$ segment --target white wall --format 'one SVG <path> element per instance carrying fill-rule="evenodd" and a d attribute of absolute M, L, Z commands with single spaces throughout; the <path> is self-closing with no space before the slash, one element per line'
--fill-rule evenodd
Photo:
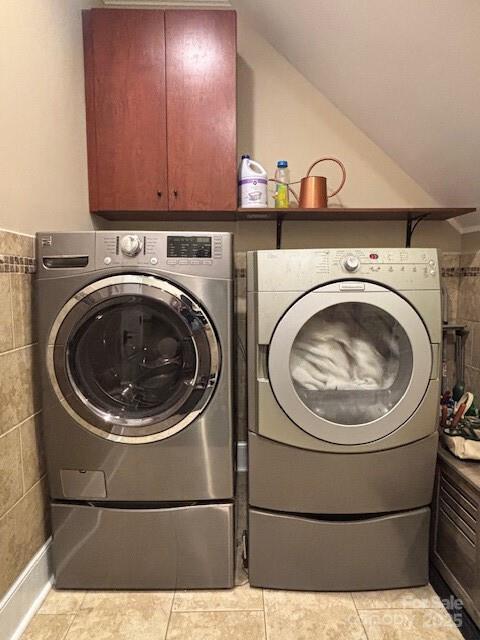
<path fill-rule="evenodd" d="M 331 103 L 260 35 L 244 17 L 239 4 L 238 34 L 238 153 L 249 153 L 273 174 L 277 159 L 288 159 L 293 181 L 300 178 L 314 159 L 324 156 L 338 157 L 346 165 L 347 181 L 342 191 L 330 201 L 330 206 L 365 207 L 439 206 L 437 202 Z M 291 222 L 284 225 L 283 245 L 287 248 L 325 246 L 405 246 L 405 224 L 400 222 L 341 223 Z M 413 243 L 417 246 L 436 246 L 442 250 L 460 250 L 460 235 L 446 222 L 423 222 L 415 233 Z M 339 179 L 339 170 L 333 163 L 323 163 L 317 167 L 319 174 L 327 176 L 329 185 L 333 188 Z M 274 246 L 274 224 L 266 227 L 256 236 L 255 243 L 267 247 Z M 242 238 L 238 238 L 239 247 L 245 245 Z"/>
<path fill-rule="evenodd" d="M 439 1 L 435 0 L 369 0 L 365 3 L 346 0 L 302 0 L 293 7 L 290 0 L 232 0 L 257 26 L 262 35 L 330 100 L 444 206 L 480 206 L 480 182 L 477 177 L 480 160 L 480 111 L 477 106 L 480 87 L 480 3 L 474 0 Z M 480 225 L 480 213 L 462 219 L 461 224 L 465 229 Z"/>
<path fill-rule="evenodd" d="M 251 27 L 240 15 L 238 24 L 239 82 L 238 112 L 239 126 L 238 153 L 250 153 L 272 173 L 277 160 L 285 158 L 289 161 L 292 179 L 297 179 L 304 175 L 312 161 L 323 156 L 334 156 L 343 161 L 347 169 L 347 181 L 344 188 L 331 204 L 355 207 L 398 206 L 436 206 L 435 201 L 408 176 L 377 146 L 369 139 Z M 339 182 L 339 169 L 334 165 L 324 163 L 317 167 L 320 175 L 327 175 L 332 188 Z"/>
<path fill-rule="evenodd" d="M 0 0 L 0 227 L 28 233 L 41 229 L 87 229 L 92 227 L 88 212 L 83 67 L 81 9 L 101 3 L 87 0 Z"/>

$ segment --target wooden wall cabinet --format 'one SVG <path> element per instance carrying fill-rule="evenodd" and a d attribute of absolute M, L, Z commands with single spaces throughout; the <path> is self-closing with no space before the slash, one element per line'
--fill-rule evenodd
<path fill-rule="evenodd" d="M 144 10 L 92 9 L 83 12 L 86 103 L 90 207 L 91 211 L 227 211 L 237 209 L 236 169 L 236 15 L 234 11 L 210 10 Z"/>

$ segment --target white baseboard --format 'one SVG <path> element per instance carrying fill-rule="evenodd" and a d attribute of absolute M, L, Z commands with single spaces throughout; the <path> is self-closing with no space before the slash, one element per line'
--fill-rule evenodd
<path fill-rule="evenodd" d="M 32 559 L 0 602 L 0 634 L 2 639 L 9 640 L 18 640 L 43 601 L 51 587 L 52 579 L 50 556 L 51 539 L 49 539 Z"/>
<path fill-rule="evenodd" d="M 237 444 L 237 472 L 246 472 L 248 467 L 248 458 L 247 441 L 238 441 Z"/>

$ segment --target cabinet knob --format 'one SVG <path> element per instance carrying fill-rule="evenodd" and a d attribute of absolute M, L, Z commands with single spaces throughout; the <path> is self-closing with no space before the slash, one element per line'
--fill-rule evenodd
<path fill-rule="evenodd" d="M 157 196 L 160 197 L 162 196 L 162 191 L 157 191 Z"/>
<path fill-rule="evenodd" d="M 178 192 L 179 191 L 175 190 L 173 192 L 174 197 L 177 197 L 178 196 Z"/>

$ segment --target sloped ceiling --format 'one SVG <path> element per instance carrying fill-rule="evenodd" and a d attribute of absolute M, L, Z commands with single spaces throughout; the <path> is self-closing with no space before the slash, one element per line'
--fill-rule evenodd
<path fill-rule="evenodd" d="M 232 0 L 232 5 L 248 19 L 256 29 L 316 87 L 443 206 L 480 206 L 480 1 L 474 0 L 315 0 Z M 480 229 L 480 213 L 459 219 L 464 231 Z"/>

